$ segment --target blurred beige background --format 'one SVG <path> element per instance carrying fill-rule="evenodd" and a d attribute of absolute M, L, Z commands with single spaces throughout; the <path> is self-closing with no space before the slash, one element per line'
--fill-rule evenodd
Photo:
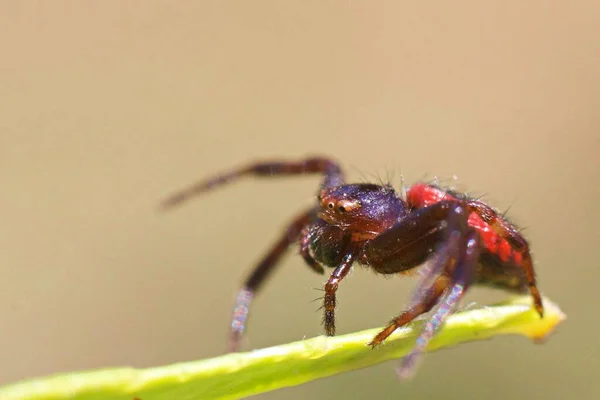
<path fill-rule="evenodd" d="M 534 345 L 521 337 L 505 337 L 429 354 L 413 382 L 398 384 L 392 363 L 261 396 L 265 399 L 463 398 L 482 399 L 592 399 L 599 395 L 600 346 L 598 342 L 599 259 L 598 255 L 600 116 L 600 4 L 593 2 L 508 1 L 498 2 L 275 2 L 155 2 L 0 2 L 0 221 L 0 383 L 63 371 L 127 365 L 145 367 L 218 355 L 224 350 L 234 291 L 291 216 L 310 202 L 319 178 L 242 182 L 165 215 L 155 211 L 163 196 L 200 178 L 250 160 L 275 157 L 296 158 L 315 153 L 331 155 L 343 162 L 351 180 L 392 173 L 411 182 L 424 178 L 457 176 L 459 184 L 503 209 L 512 205 L 509 215 L 526 230 L 534 249 L 541 290 L 563 307 L 570 318 L 544 346 Z M 255 303 L 246 348 L 273 345 L 322 333 L 314 298 L 323 281 L 294 256 L 288 258 Z M 339 332 L 380 326 L 404 307 L 414 282 L 409 279 L 386 279 L 359 268 L 340 287 Z M 467 301 L 484 304 L 507 297 L 502 292 L 472 290 Z"/>

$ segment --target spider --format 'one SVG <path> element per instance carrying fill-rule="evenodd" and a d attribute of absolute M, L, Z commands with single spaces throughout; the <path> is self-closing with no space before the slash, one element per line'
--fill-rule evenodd
<path fill-rule="evenodd" d="M 375 347 L 383 343 L 394 331 L 435 308 L 434 312 L 425 325 L 413 349 L 403 360 L 399 373 L 405 377 L 409 375 L 417 359 L 448 315 L 455 309 L 470 285 L 488 285 L 515 292 L 530 291 L 536 311 L 543 317 L 543 305 L 537 286 L 528 243 L 518 230 L 494 209 L 478 199 L 428 183 L 418 182 L 399 194 L 391 186 L 366 183 L 346 184 L 340 166 L 330 158 L 314 157 L 296 161 L 257 162 L 198 183 L 171 196 L 162 205 L 168 208 L 177 205 L 196 195 L 249 175 L 264 177 L 307 174 L 321 174 L 325 177 L 317 192 L 315 205 L 297 216 L 270 250 L 248 276 L 237 296 L 230 331 L 229 349 L 237 351 L 246 325 L 250 304 L 266 279 L 273 271 L 290 245 L 297 243 L 302 257 L 313 271 L 324 275 L 325 267 L 334 268 L 324 286 L 323 309 L 323 323 L 326 335 L 335 336 L 336 291 L 356 262 L 381 274 L 404 274 L 420 266 L 422 277 L 409 305 L 372 339 L 369 345 Z"/>

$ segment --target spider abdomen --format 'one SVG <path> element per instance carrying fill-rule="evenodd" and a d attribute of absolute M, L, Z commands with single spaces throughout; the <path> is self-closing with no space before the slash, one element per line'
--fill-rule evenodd
<path fill-rule="evenodd" d="M 522 260 L 522 256 L 510 243 L 495 232 L 491 225 L 485 222 L 480 216 L 475 213 L 471 213 L 468 218 L 468 222 L 479 234 L 482 241 L 485 252 L 489 254 L 503 264 L 508 264 L 517 266 L 521 266 Z M 473 200 L 466 196 L 430 184 L 422 183 L 417 183 L 410 187 L 407 192 L 407 196 L 409 204 L 416 208 L 428 207 L 443 200 L 461 200 L 466 201 Z"/>

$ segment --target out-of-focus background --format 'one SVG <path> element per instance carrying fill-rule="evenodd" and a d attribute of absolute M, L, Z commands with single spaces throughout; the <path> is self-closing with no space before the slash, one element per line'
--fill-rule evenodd
<path fill-rule="evenodd" d="M 346 399 L 383 398 L 590 399 L 600 395 L 597 303 L 600 279 L 598 250 L 600 147 L 600 6 L 594 2 L 509 1 L 499 2 L 275 2 L 0 2 L 0 301 L 0 384 L 51 373 L 111 366 L 146 367 L 219 355 L 224 351 L 233 297 L 238 285 L 293 215 L 311 202 L 319 177 L 245 181 L 207 196 L 170 213 L 157 213 L 157 205 L 167 194 L 200 178 L 252 160 L 268 158 L 296 159 L 313 154 L 332 155 L 345 166 L 350 180 L 389 178 L 398 187 L 401 173 L 408 182 L 439 176 L 486 198 L 524 227 L 533 247 L 541 290 L 563 308 L 569 318 L 545 345 L 535 345 L 521 337 L 504 337 L 429 354 L 413 382 L 397 382 L 394 362 L 258 397 L 265 399 Z M 325 279 L 310 272 L 292 252 L 255 302 L 245 348 L 268 346 L 322 334 L 317 304 L 311 302 Z M 343 333 L 382 325 L 404 308 L 415 281 L 407 278 L 386 279 L 358 267 L 340 288 L 339 331 Z M 485 304 L 507 297 L 504 293 L 477 289 L 470 292 L 467 303 Z"/>

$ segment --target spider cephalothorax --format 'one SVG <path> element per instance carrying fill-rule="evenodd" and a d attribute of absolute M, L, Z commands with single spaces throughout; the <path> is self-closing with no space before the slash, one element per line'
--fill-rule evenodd
<path fill-rule="evenodd" d="M 380 233 L 388 229 L 406 213 L 403 201 L 397 197 L 392 187 L 369 184 L 346 184 L 331 188 L 323 188 L 317 198 L 320 209 L 317 213 L 318 218 L 352 235 L 354 239 L 370 239 L 376 237 Z"/>
<path fill-rule="evenodd" d="M 368 267 L 381 274 L 396 274 L 408 271 L 427 263 L 423 278 L 409 307 L 395 318 L 370 342 L 371 347 L 379 345 L 396 330 L 436 307 L 434 314 L 426 325 L 414 349 L 404 360 L 401 373 L 406 374 L 411 370 L 416 358 L 424 349 L 448 314 L 453 311 L 470 285 L 476 284 L 493 286 L 516 292 L 530 291 L 537 311 L 543 317 L 543 308 L 540 294 L 537 288 L 528 243 L 515 227 L 488 205 L 479 200 L 427 183 L 417 183 L 407 189 L 406 196 L 399 196 L 389 185 L 361 184 L 345 184 L 341 170 L 335 161 L 325 158 L 311 158 L 295 162 L 280 161 L 255 163 L 197 184 L 172 196 L 164 204 L 169 207 L 181 203 L 190 197 L 246 175 L 269 176 L 323 173 L 324 180 L 316 197 L 316 205 L 295 218 L 274 246 L 247 278 L 237 297 L 231 329 L 230 348 L 236 350 L 245 327 L 250 304 L 255 294 L 291 244 L 298 242 L 301 256 L 314 271 L 324 274 L 324 267 L 334 268 L 324 287 L 323 318 L 326 334 L 335 335 L 336 293 L 339 285 L 355 263 Z"/>

